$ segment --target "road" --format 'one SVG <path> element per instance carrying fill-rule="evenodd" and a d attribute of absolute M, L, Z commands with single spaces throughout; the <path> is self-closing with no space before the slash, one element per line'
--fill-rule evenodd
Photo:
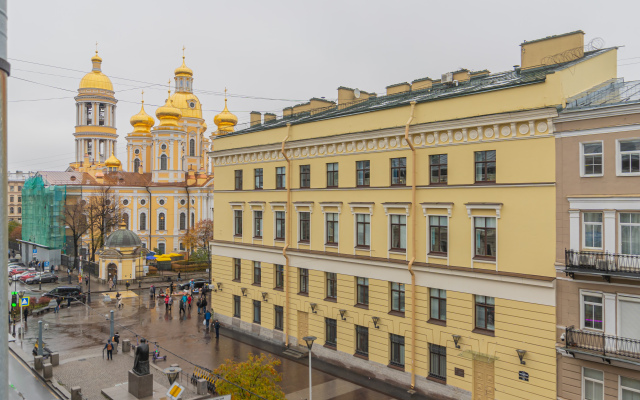
<path fill-rule="evenodd" d="M 38 376 L 34 375 L 33 371 L 10 351 L 9 354 L 9 382 L 10 386 L 9 393 L 9 400 L 41 400 L 60 399 L 60 397 L 50 390 Z"/>

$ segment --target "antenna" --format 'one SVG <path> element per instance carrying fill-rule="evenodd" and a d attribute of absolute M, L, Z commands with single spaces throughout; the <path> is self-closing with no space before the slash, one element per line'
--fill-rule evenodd
<path fill-rule="evenodd" d="M 361 94 L 360 90 L 357 88 L 355 88 L 353 93 L 354 93 L 355 98 L 360 98 Z"/>

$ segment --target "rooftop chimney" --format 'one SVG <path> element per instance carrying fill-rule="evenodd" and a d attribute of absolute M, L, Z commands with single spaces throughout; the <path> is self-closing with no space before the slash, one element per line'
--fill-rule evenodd
<path fill-rule="evenodd" d="M 391 95 L 399 93 L 407 92 L 411 90 L 411 86 L 410 84 L 406 82 L 390 85 L 386 87 L 387 91 L 387 95 Z"/>
<path fill-rule="evenodd" d="M 252 127 L 258 125 L 260 125 L 262 122 L 262 115 L 261 113 L 256 111 L 252 111 L 250 114 L 250 126 Z"/>
<path fill-rule="evenodd" d="M 276 115 L 273 113 L 265 113 L 264 116 L 264 123 L 266 124 L 272 121 L 275 121 L 276 119 Z"/>
<path fill-rule="evenodd" d="M 550 65 L 572 61 L 584 57 L 584 32 L 580 30 L 572 32 L 547 37 L 530 41 L 526 41 L 521 44 L 521 69 L 524 70 L 541 66 Z"/>

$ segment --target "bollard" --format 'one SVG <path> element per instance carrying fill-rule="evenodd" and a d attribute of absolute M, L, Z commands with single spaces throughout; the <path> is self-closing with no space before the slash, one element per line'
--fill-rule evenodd
<path fill-rule="evenodd" d="M 50 361 L 51 361 L 52 366 L 58 366 L 59 364 L 59 353 L 51 353 Z"/>
<path fill-rule="evenodd" d="M 128 353 L 130 350 L 130 340 L 128 339 L 126 339 L 122 341 L 122 352 L 124 353 Z"/>
<path fill-rule="evenodd" d="M 199 395 L 203 395 L 208 394 L 207 385 L 207 380 L 203 379 L 197 379 L 196 388 L 196 394 Z"/>
<path fill-rule="evenodd" d="M 42 357 L 44 348 L 43 337 L 43 323 L 40 319 L 40 321 L 38 321 L 39 333 L 38 346 L 38 350 L 37 352 L 40 357 L 41 355 Z"/>
<path fill-rule="evenodd" d="M 38 371 L 42 369 L 43 367 L 43 357 L 41 356 L 34 356 L 34 368 Z"/>
<path fill-rule="evenodd" d="M 83 397 L 81 392 L 81 388 L 77 386 L 71 388 L 71 399 L 69 400 L 83 400 Z"/>
<path fill-rule="evenodd" d="M 113 338 L 114 334 L 114 310 L 111 310 L 110 313 L 110 338 Z"/>
<path fill-rule="evenodd" d="M 43 365 L 43 375 L 44 379 L 52 379 L 53 375 L 53 368 L 51 363 L 48 362 Z"/>

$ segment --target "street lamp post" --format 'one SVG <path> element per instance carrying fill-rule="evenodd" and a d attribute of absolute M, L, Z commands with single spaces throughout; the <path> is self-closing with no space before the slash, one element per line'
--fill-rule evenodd
<path fill-rule="evenodd" d="M 309 353 L 309 400 L 312 400 L 312 370 L 311 353 L 313 342 L 318 338 L 314 336 L 305 336 L 307 337 L 303 337 L 303 339 L 306 343 L 309 350 L 308 355 Z"/>

